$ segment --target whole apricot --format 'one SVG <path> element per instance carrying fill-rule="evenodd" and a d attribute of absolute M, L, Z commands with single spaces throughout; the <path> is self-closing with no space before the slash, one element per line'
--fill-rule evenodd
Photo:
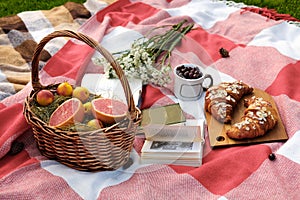
<path fill-rule="evenodd" d="M 88 126 L 93 128 L 94 129 L 98 129 L 103 128 L 103 126 L 102 122 L 96 119 L 93 119 L 87 122 L 87 124 Z"/>
<path fill-rule="evenodd" d="M 91 102 L 87 102 L 83 104 L 85 110 L 85 114 L 87 115 L 91 115 L 92 113 L 92 106 Z"/>
<path fill-rule="evenodd" d="M 47 106 L 51 104 L 54 100 L 54 96 L 52 92 L 48 90 L 44 90 L 46 89 L 39 91 L 37 94 L 36 99 L 39 105 L 43 106 Z"/>
<path fill-rule="evenodd" d="M 88 99 L 90 94 L 88 89 L 84 87 L 78 87 L 80 86 L 76 87 L 73 91 L 73 97 L 78 98 L 80 100 L 82 101 L 80 102 L 86 102 Z"/>
<path fill-rule="evenodd" d="M 73 92 L 73 88 L 68 82 L 64 82 L 60 84 L 59 84 L 56 91 L 57 91 L 58 94 L 64 96 L 71 96 Z"/>

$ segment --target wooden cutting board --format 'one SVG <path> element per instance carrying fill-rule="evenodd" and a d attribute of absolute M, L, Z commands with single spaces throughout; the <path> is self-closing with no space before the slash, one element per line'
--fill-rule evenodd
<path fill-rule="evenodd" d="M 210 113 L 206 112 L 206 117 L 210 144 L 212 148 L 217 147 L 222 147 L 238 145 L 245 145 L 261 143 L 270 142 L 276 142 L 287 141 L 288 137 L 278 111 L 276 104 L 273 99 L 270 95 L 263 91 L 255 88 L 253 94 L 245 96 L 239 102 L 237 106 L 234 110 L 233 120 L 232 120 L 231 124 L 226 124 L 221 123 L 213 118 Z M 270 102 L 275 109 L 278 115 L 278 122 L 276 126 L 271 130 L 264 135 L 264 136 L 251 139 L 237 140 L 230 139 L 226 134 L 226 130 L 228 130 L 232 124 L 241 121 L 241 117 L 243 116 L 245 108 L 244 105 L 244 98 L 249 98 L 252 96 L 261 97 L 266 100 Z"/>

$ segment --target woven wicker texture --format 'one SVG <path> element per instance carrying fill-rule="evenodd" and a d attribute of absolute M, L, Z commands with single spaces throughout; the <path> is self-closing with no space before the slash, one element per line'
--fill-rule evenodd
<path fill-rule="evenodd" d="M 74 169 L 85 171 L 93 171 L 114 170 L 124 165 L 128 161 L 132 147 L 137 127 L 141 119 L 141 113 L 134 103 L 132 93 L 127 79 L 119 65 L 114 59 L 110 53 L 91 38 L 83 34 L 65 30 L 53 32 L 41 40 L 35 50 L 32 61 L 32 85 L 33 89 L 30 94 L 25 100 L 24 109 L 24 115 L 27 121 L 32 127 L 34 136 L 38 147 L 42 155 L 66 165 Z M 39 72 L 38 67 L 40 55 L 47 42 L 56 37 L 70 37 L 82 41 L 102 54 L 112 66 L 120 80 L 126 97 L 128 108 L 128 114 L 127 118 L 108 127 L 92 131 L 78 132 L 67 131 L 56 128 L 50 126 L 35 115 L 32 110 L 33 101 L 38 91 L 44 89 L 55 90 L 59 84 L 43 86 L 39 80 Z"/>

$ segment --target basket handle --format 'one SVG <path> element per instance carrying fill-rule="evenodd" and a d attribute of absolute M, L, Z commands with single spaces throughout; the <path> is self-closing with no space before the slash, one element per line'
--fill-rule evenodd
<path fill-rule="evenodd" d="M 39 71 L 38 67 L 39 63 L 40 55 L 44 47 L 47 43 L 49 41 L 54 38 L 59 37 L 69 37 L 74 38 L 83 42 L 100 52 L 111 65 L 116 72 L 116 73 L 118 77 L 121 82 L 126 98 L 127 103 L 129 112 L 130 112 L 131 116 L 135 116 L 136 110 L 136 108 L 134 102 L 132 93 L 127 79 L 122 69 L 109 52 L 96 41 L 88 36 L 78 32 L 74 32 L 69 30 L 59 30 L 61 31 L 56 31 L 48 35 L 41 40 L 37 46 L 34 52 L 32 60 L 32 69 L 31 78 L 33 90 L 37 90 L 45 87 L 40 83 L 39 78 Z"/>

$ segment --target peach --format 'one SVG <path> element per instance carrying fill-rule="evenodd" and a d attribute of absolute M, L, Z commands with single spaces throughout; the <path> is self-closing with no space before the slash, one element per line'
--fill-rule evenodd
<path fill-rule="evenodd" d="M 73 92 L 73 88 L 68 82 L 64 82 L 60 84 L 59 84 L 57 88 L 57 92 L 59 95 L 66 96 L 71 96 Z"/>
<path fill-rule="evenodd" d="M 47 106 L 51 104 L 54 100 L 54 96 L 52 92 L 48 90 L 42 90 L 38 92 L 36 98 L 37 101 L 39 105 L 43 106 Z"/>

